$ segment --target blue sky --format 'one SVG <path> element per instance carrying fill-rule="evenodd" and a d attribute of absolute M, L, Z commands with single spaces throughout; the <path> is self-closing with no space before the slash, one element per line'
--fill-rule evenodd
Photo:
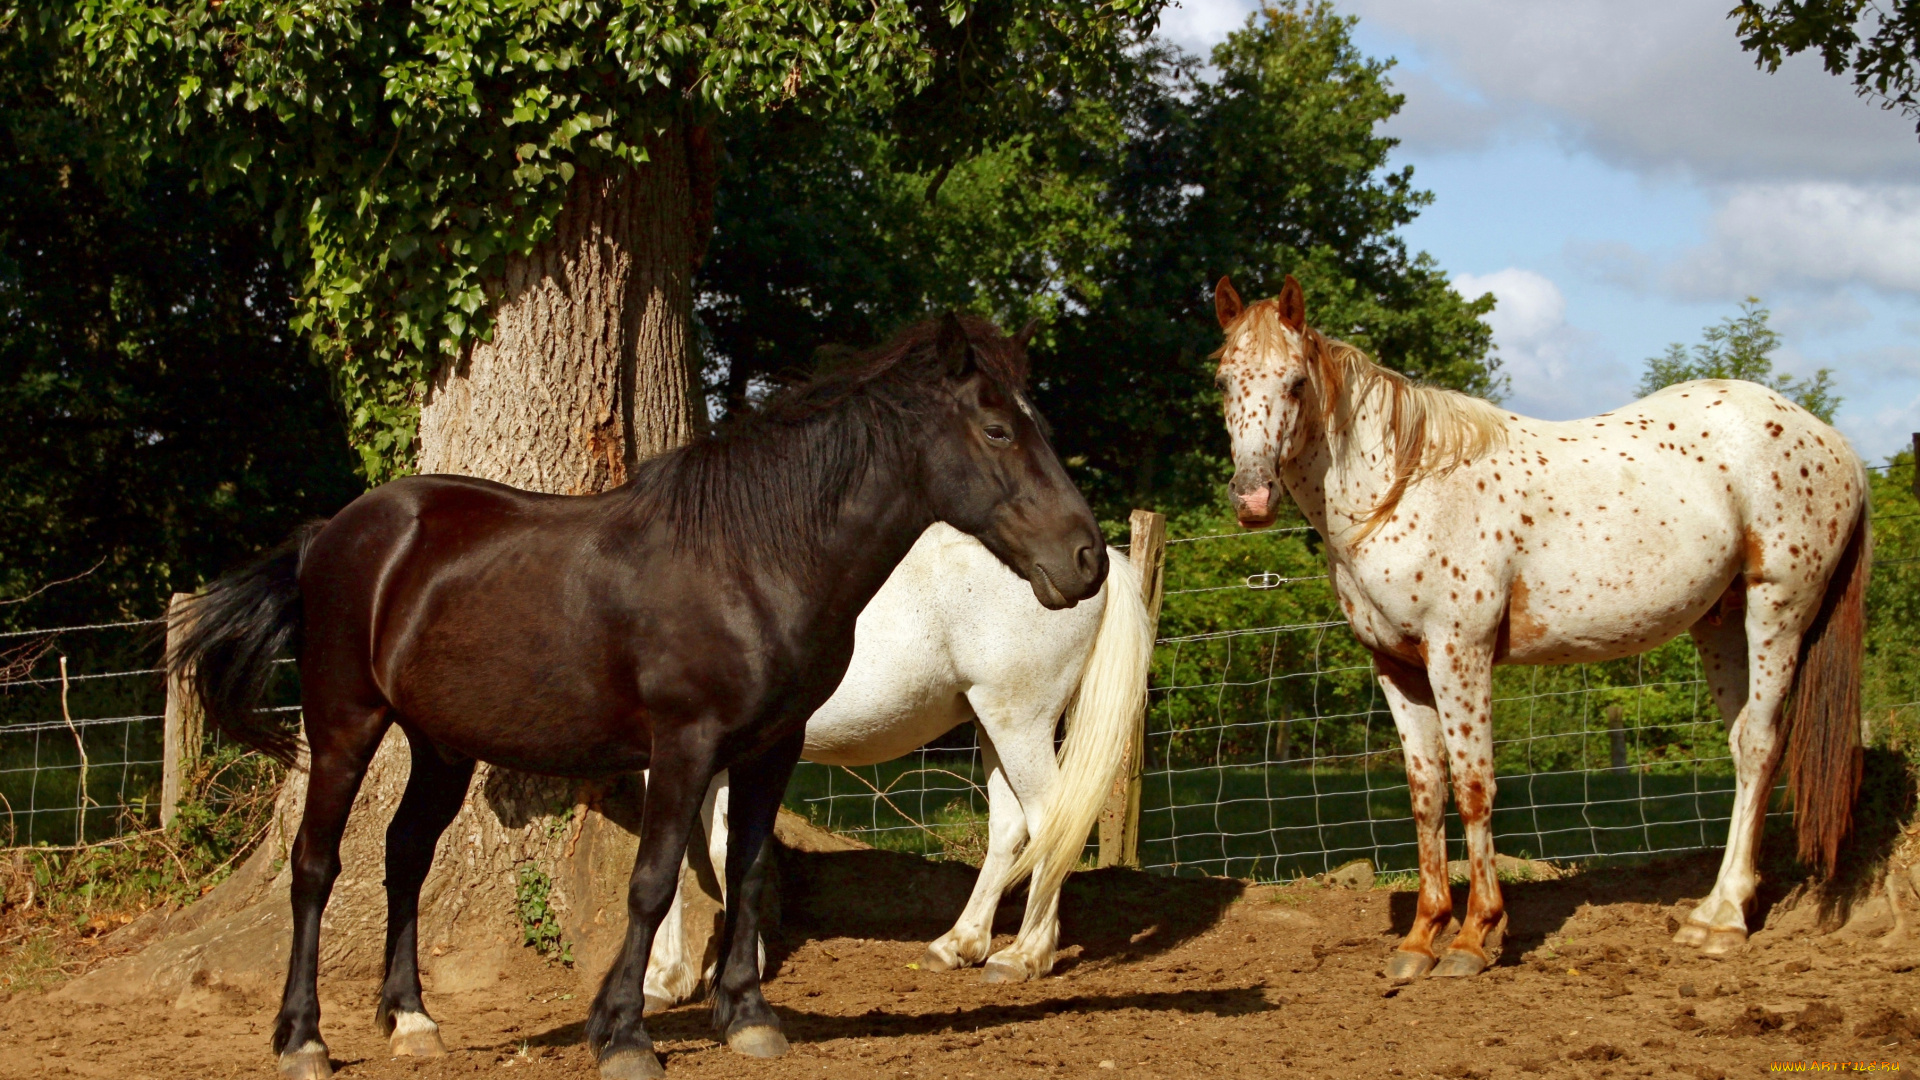
<path fill-rule="evenodd" d="M 1638 0 L 1448 0 L 1345 0 L 1337 9 L 1361 17 L 1356 41 L 1368 55 L 1397 60 L 1392 79 L 1408 103 L 1384 131 L 1402 140 L 1396 156 L 1437 199 L 1404 234 L 1414 248 L 1430 252 L 1466 292 L 1494 291 L 1501 304 L 1490 320 L 1512 387 L 1508 407 L 1555 420 L 1601 412 L 1631 400 L 1645 359 L 1734 313 L 1743 296 L 1759 295 L 1786 343 L 1776 358 L 1780 369 L 1800 374 L 1833 367 L 1844 400 L 1837 424 L 1871 462 L 1900 449 L 1920 427 L 1920 143 L 1911 120 L 1854 97 L 1850 84 L 1803 56 L 1767 76 L 1740 50 L 1723 4 Z M 1162 35 L 1202 55 L 1256 9 L 1248 0 L 1185 0 L 1162 15 Z"/>

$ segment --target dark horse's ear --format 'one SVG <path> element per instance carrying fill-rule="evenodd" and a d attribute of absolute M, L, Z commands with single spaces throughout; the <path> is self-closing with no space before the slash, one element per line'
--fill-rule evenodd
<path fill-rule="evenodd" d="M 1278 312 L 1283 323 L 1291 330 L 1299 332 L 1305 329 L 1305 309 L 1303 291 L 1297 280 L 1290 273 L 1285 278 L 1278 300 Z"/>
<path fill-rule="evenodd" d="M 1243 309 L 1242 300 L 1231 284 L 1229 276 L 1224 276 L 1217 282 L 1215 296 L 1216 314 L 1222 328 L 1227 328 L 1239 317 Z"/>
<path fill-rule="evenodd" d="M 1039 320 L 1035 318 L 1031 320 L 1010 338 L 1023 351 L 1028 347 L 1039 325 Z"/>
<path fill-rule="evenodd" d="M 970 347 L 964 328 L 954 311 L 950 310 L 942 317 L 936 343 L 937 355 L 943 367 L 951 377 L 959 378 L 967 374 L 974 368 Z"/>

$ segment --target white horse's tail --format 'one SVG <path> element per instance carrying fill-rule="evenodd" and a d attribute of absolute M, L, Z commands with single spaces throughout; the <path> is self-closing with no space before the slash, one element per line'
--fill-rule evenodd
<path fill-rule="evenodd" d="M 1116 779 L 1145 697 L 1153 640 L 1137 569 L 1120 552 L 1109 549 L 1109 572 L 1105 586 L 1105 605 L 1094 645 L 1067 714 L 1066 735 L 1059 754 L 1059 779 L 1048 799 L 1038 832 L 1030 837 L 1006 879 L 1010 885 L 1040 866 L 1030 891 L 1055 892 L 1078 863 L 1086 840 Z"/>

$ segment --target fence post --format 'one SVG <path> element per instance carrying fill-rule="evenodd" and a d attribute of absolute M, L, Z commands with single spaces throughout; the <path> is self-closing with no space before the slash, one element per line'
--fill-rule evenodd
<path fill-rule="evenodd" d="M 1143 768 L 1147 701 L 1144 697 L 1137 705 L 1134 730 L 1117 779 L 1105 802 L 1098 822 L 1098 866 L 1138 866 L 1140 797 Z M 1162 603 L 1166 532 L 1164 515 L 1136 508 L 1131 514 L 1129 559 L 1139 572 L 1151 635 L 1155 637 Z"/>
<path fill-rule="evenodd" d="M 184 678 L 170 671 L 168 676 L 163 739 L 163 771 L 160 813 L 160 821 L 163 828 L 171 825 L 184 792 L 187 779 L 201 754 L 203 734 L 203 715 Z M 166 639 L 167 651 L 172 653 L 183 626 L 175 616 L 191 594 L 174 593 L 170 599 Z"/>

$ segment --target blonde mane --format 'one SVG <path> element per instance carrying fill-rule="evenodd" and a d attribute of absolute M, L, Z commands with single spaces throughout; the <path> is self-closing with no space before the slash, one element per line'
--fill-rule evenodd
<path fill-rule="evenodd" d="M 1363 520 L 1352 542 L 1359 544 L 1390 518 L 1409 485 L 1444 474 L 1507 444 L 1508 416 L 1490 403 L 1449 389 L 1422 384 L 1371 361 L 1362 350 L 1307 326 L 1299 336 L 1307 349 L 1308 379 L 1328 438 L 1343 435 L 1369 404 L 1377 404 L 1382 421 L 1382 437 L 1392 450 L 1392 479 L 1388 489 Z M 1265 351 L 1287 348 L 1287 334 L 1276 300 L 1269 299 L 1250 304 L 1226 331 L 1226 341 Z"/>

